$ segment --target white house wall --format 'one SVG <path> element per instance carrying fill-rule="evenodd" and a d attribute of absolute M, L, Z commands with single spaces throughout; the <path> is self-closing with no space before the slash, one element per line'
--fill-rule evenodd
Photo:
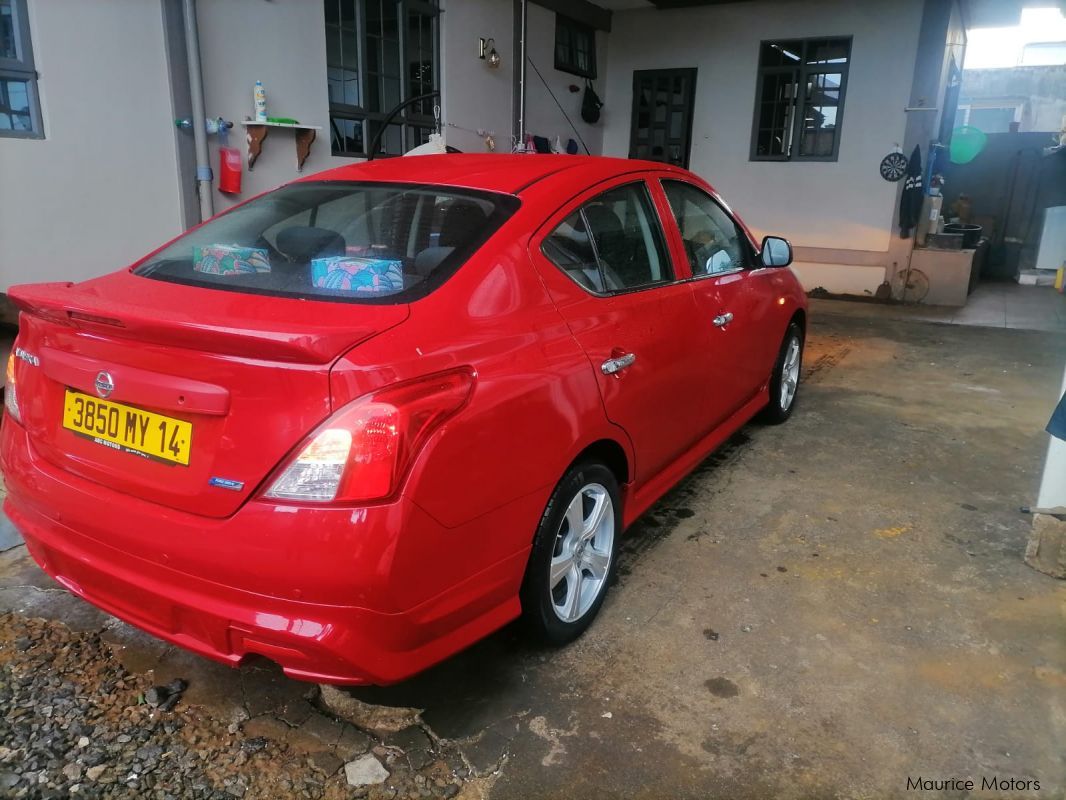
<path fill-rule="evenodd" d="M 604 122 L 589 126 L 581 118 L 580 113 L 585 83 L 582 77 L 554 70 L 555 13 L 530 2 L 527 11 L 528 54 L 594 156 L 603 152 Z M 532 67 L 527 67 L 527 107 L 526 128 L 528 132 L 554 139 L 558 135 L 564 145 L 569 138 L 576 138 L 568 122 Z M 598 79 L 593 83 L 602 100 L 609 60 L 609 52 L 614 46 L 613 33 L 596 32 L 597 67 Z M 569 88 L 572 84 L 582 89 L 577 93 L 570 93 Z"/>
<path fill-rule="evenodd" d="M 120 268 L 181 231 L 174 132 L 164 51 L 161 6 L 156 0 L 111 0 L 102 3 L 79 0 L 51 0 L 27 4 L 42 108 L 45 139 L 0 138 L 0 290 L 20 282 L 83 279 Z"/>
<path fill-rule="evenodd" d="M 221 116 L 236 123 L 253 115 L 253 90 L 256 79 L 265 85 L 268 116 L 295 118 L 304 124 L 321 127 L 303 170 L 304 174 L 352 163 L 352 159 L 331 156 L 323 2 L 316 0 L 199 0 L 197 7 L 207 117 Z M 214 190 L 216 212 L 299 176 L 293 130 L 270 129 L 254 168 L 250 172 L 245 161 L 241 195 L 229 197 Z M 238 124 L 231 135 L 231 144 L 244 149 L 245 130 Z M 217 138 L 210 137 L 211 166 L 218 173 Z"/>
<path fill-rule="evenodd" d="M 493 134 L 499 152 L 508 152 L 511 145 L 512 108 L 512 72 L 515 62 L 513 50 L 512 7 L 510 0 L 442 0 L 441 29 L 443 117 L 456 127 L 448 127 L 445 132 L 447 143 L 466 152 L 486 152 L 485 141 L 475 132 L 481 130 Z M 500 68 L 492 69 L 478 57 L 478 38 L 494 39 L 494 45 L 501 58 Z"/>
<path fill-rule="evenodd" d="M 922 10 L 922 0 L 900 0 L 894 3 L 854 3 L 841 0 L 808 0 L 804 2 L 748 2 L 669 11 L 625 11 L 614 14 L 608 62 L 604 140 L 605 155 L 628 155 L 634 70 L 694 67 L 698 69 L 690 167 L 713 183 L 758 235 L 774 233 L 787 237 L 798 247 L 887 252 L 892 231 L 897 186 L 879 178 L 878 163 L 903 138 Z M 839 155 L 837 162 L 761 162 L 749 161 L 760 41 L 770 39 L 843 36 L 854 37 L 842 122 Z M 884 278 L 884 269 L 865 267 L 848 275 L 846 258 L 839 264 L 799 268 L 806 284 L 825 277 L 829 291 L 873 292 Z"/>
<path fill-rule="evenodd" d="M 353 163 L 355 159 L 331 156 L 330 148 L 323 4 L 312 0 L 198 0 L 198 11 L 207 116 L 239 121 L 252 114 L 252 90 L 256 79 L 265 83 L 268 115 L 297 118 L 301 123 L 323 127 L 304 167 L 304 174 Z M 517 62 L 513 49 L 512 0 L 441 0 L 441 68 L 443 121 L 454 123 L 444 131 L 449 144 L 467 152 L 486 152 L 485 142 L 477 131 L 493 132 L 498 152 L 508 152 L 511 146 L 512 78 Z M 530 55 L 595 154 L 600 151 L 602 128 L 580 122 L 580 94 L 569 94 L 566 86 L 583 80 L 554 70 L 554 14 L 530 2 L 528 14 Z M 245 169 L 240 197 L 228 197 L 215 192 L 216 211 L 297 177 L 292 130 L 270 130 L 254 170 Z M 567 140 L 573 133 L 532 69 L 528 70 L 527 127 L 531 132 Z M 478 37 L 493 38 L 503 61 L 497 70 L 478 58 Z M 606 72 L 607 40 L 601 32 L 597 43 L 600 72 Z M 243 149 L 244 131 L 238 126 L 231 140 Z M 212 166 L 217 170 L 217 141 L 211 137 Z"/>

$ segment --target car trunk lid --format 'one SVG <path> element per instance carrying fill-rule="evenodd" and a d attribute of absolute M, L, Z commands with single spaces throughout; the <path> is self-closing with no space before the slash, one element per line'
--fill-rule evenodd
<path fill-rule="evenodd" d="M 149 280 L 123 272 L 78 285 L 58 283 L 13 287 L 9 294 L 22 311 L 19 346 L 39 363 L 18 364 L 19 407 L 33 446 L 49 462 L 71 473 L 152 502 L 205 516 L 224 517 L 236 511 L 295 445 L 330 413 L 329 369 L 337 357 L 359 343 L 402 322 L 409 315 L 406 304 L 368 305 L 243 295 Z"/>

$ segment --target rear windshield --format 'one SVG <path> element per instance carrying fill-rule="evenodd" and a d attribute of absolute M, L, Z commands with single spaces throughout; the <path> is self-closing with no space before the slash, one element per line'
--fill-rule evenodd
<path fill-rule="evenodd" d="M 286 185 L 216 218 L 175 241 L 135 269 L 137 276 L 246 293 L 360 302 L 397 303 L 416 299 L 435 289 L 481 246 L 517 208 L 519 200 L 512 196 L 431 186 L 387 183 L 311 182 Z"/>

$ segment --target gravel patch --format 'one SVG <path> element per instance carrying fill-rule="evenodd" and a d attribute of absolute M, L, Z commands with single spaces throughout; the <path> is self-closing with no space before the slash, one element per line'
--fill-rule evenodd
<path fill-rule="evenodd" d="M 149 675 L 131 673 L 116 660 L 98 632 L 76 633 L 59 623 L 7 613 L 0 616 L 0 798 L 153 798 L 157 800 L 308 799 L 368 798 L 372 799 L 453 797 L 461 794 L 470 771 L 454 744 L 434 740 L 424 728 L 415 728 L 402 741 L 383 738 L 322 713 L 316 687 L 308 684 L 306 709 L 297 717 L 261 715 L 240 724 L 212 718 L 208 709 L 178 701 L 169 710 L 146 701 L 158 699 Z M 380 783 L 357 787 L 350 785 L 344 764 L 357 760 L 374 780 L 388 774 Z"/>

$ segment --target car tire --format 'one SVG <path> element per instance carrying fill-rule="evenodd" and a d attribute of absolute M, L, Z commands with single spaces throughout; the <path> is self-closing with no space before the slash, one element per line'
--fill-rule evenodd
<path fill-rule="evenodd" d="M 769 384 L 769 402 L 760 416 L 761 421 L 770 424 L 781 424 L 788 420 L 795 408 L 797 402 L 804 344 L 804 334 L 799 324 L 792 322 L 787 329 Z"/>
<path fill-rule="evenodd" d="M 535 637 L 551 645 L 563 645 L 580 636 L 589 626 L 599 611 L 615 572 L 622 525 L 622 510 L 617 480 L 611 470 L 599 463 L 583 463 L 570 468 L 553 492 L 538 525 L 520 594 L 523 618 L 527 627 Z"/>

